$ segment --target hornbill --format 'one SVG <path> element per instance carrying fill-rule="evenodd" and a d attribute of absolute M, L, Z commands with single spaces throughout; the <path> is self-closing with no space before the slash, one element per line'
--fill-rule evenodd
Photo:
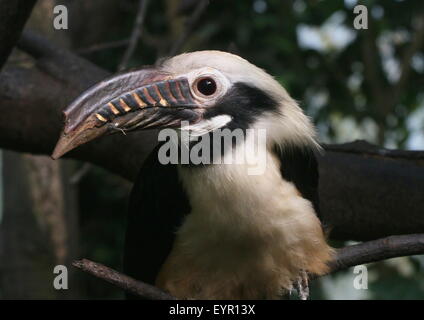
<path fill-rule="evenodd" d="M 319 218 L 318 173 L 315 155 L 319 148 L 312 123 L 286 91 L 272 76 L 239 56 L 219 51 L 199 51 L 180 55 L 159 61 L 155 66 L 116 75 L 92 87 L 75 100 L 65 111 L 65 126 L 52 156 L 57 158 L 74 148 L 95 138 L 109 133 L 154 128 L 172 128 L 178 132 L 191 125 L 190 137 L 197 135 L 201 139 L 196 142 L 190 138 L 189 148 L 219 129 L 237 130 L 266 129 L 266 166 L 263 174 L 248 174 L 245 163 L 229 164 L 217 161 L 212 164 L 174 163 L 164 165 L 158 160 L 159 144 L 142 166 L 131 194 L 124 257 L 124 272 L 139 280 L 154 284 L 179 298 L 214 299 L 274 299 L 291 290 L 294 283 L 304 283 L 305 274 L 324 274 L 334 253 L 327 243 Z M 230 148 L 219 148 L 217 157 L 222 159 L 233 153 L 243 149 L 250 138 L 247 133 L 244 140 L 232 143 Z"/>

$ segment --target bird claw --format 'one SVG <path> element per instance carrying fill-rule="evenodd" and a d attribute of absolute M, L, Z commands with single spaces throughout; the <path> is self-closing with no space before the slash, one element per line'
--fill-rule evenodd
<path fill-rule="evenodd" d="M 308 300 L 309 298 L 309 285 L 307 272 L 303 271 L 302 270 L 300 277 L 295 281 L 294 285 L 297 291 L 299 299 L 302 300 Z"/>

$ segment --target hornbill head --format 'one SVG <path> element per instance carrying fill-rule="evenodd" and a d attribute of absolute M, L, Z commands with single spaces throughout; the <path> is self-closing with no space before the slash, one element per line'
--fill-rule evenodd
<path fill-rule="evenodd" d="M 55 159 L 80 145 L 106 134 L 136 130 L 158 128 L 178 128 L 184 120 L 202 133 L 225 127 L 230 129 L 260 127 L 267 128 L 267 139 L 279 145 L 286 143 L 315 144 L 313 126 L 296 103 L 276 80 L 264 71 L 238 56 L 220 51 L 200 51 L 180 55 L 160 61 L 156 66 L 116 75 L 97 84 L 82 94 L 64 111 L 65 119 L 65 127 L 52 155 Z"/>

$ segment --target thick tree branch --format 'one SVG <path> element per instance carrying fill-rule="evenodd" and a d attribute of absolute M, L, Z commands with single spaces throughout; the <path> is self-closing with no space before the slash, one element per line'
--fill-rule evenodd
<path fill-rule="evenodd" d="M 396 235 L 424 232 L 424 222 L 422 218 L 422 208 L 424 208 L 424 165 L 423 152 L 411 151 L 392 151 L 380 148 L 362 142 L 351 144 L 341 145 L 336 148 L 330 145 L 324 156 L 319 158 L 321 219 L 330 228 L 330 238 L 343 240 L 354 239 L 362 241 Z M 362 153 L 358 146 L 362 146 Z"/>
<path fill-rule="evenodd" d="M 27 20 L 37 0 L 16 0 L 12 1 L 8 0 L 0 0 L 0 44 L 1 42 L 0 51 L 0 71 L 9 56 L 9 55 L 14 47 Z"/>
<path fill-rule="evenodd" d="M 412 151 L 388 150 L 362 143 L 341 145 L 327 145 L 325 155 L 319 157 L 321 212 L 321 220 L 331 229 L 331 239 L 364 241 L 394 235 L 424 232 L 424 221 L 422 217 L 424 181 L 424 167 L 423 152 Z M 19 44 L 20 48 L 30 53 L 36 57 L 37 68 L 20 68 L 8 66 L 0 75 L 0 147 L 26 152 L 50 154 L 58 138 L 63 125 L 61 111 L 72 100 L 80 94 L 83 90 L 107 76 L 107 72 L 95 66 L 89 62 L 34 35 L 25 33 Z M 78 148 L 66 156 L 99 165 L 130 180 L 134 179 L 136 174 L 144 159 L 158 141 L 155 130 L 125 135 L 113 135 Z"/>
<path fill-rule="evenodd" d="M 337 257 L 331 265 L 331 271 L 328 273 L 332 273 L 355 266 L 379 261 L 397 257 L 415 255 L 424 254 L 424 234 L 412 234 L 408 235 L 392 236 L 376 240 L 366 242 L 342 248 L 337 251 Z"/>
<path fill-rule="evenodd" d="M 31 31 L 25 30 L 17 43 L 17 47 L 29 54 L 36 59 L 37 67 L 42 71 L 46 73 L 53 78 L 58 80 L 65 85 L 70 86 L 77 91 L 84 90 L 108 76 L 110 73 L 84 59 L 74 54 L 68 50 L 54 44 L 43 37 Z"/>
<path fill-rule="evenodd" d="M 329 274 L 344 270 L 354 266 L 375 262 L 391 258 L 411 255 L 424 254 L 424 234 L 414 234 L 408 235 L 394 236 L 345 247 L 338 250 L 335 260 L 331 264 Z M 128 292 L 145 299 L 160 300 L 174 300 L 176 298 L 153 286 L 136 280 L 101 264 L 85 259 L 73 262 L 74 266 L 92 275 L 108 282 Z M 310 280 L 316 279 L 316 276 L 311 275 Z"/>
<path fill-rule="evenodd" d="M 400 160 L 405 159 L 416 161 L 418 163 L 424 163 L 424 151 L 395 150 L 391 150 L 382 148 L 378 148 L 374 145 L 362 140 L 358 140 L 352 143 L 338 144 L 330 144 L 324 145 L 325 151 L 339 152 L 370 156 L 384 158 L 391 158 Z"/>

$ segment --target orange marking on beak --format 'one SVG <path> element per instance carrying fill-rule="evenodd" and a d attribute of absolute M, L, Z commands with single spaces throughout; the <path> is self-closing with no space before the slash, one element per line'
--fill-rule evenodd
<path fill-rule="evenodd" d="M 116 115 L 119 114 L 119 110 L 110 102 L 109 101 L 108 105 L 113 113 Z"/>
<path fill-rule="evenodd" d="M 144 103 L 138 95 L 138 94 L 134 92 L 135 93 L 132 93 L 133 96 L 140 108 L 142 108 L 146 107 L 146 103 Z"/>
<path fill-rule="evenodd" d="M 126 102 L 122 99 L 119 100 L 120 104 L 125 111 L 128 112 L 132 109 L 126 104 Z"/>
<path fill-rule="evenodd" d="M 165 107 L 169 105 L 168 103 L 161 94 L 161 93 L 157 86 L 154 86 L 154 90 L 155 90 L 160 99 L 159 103 L 160 105 Z"/>
<path fill-rule="evenodd" d="M 105 118 L 101 115 L 97 113 L 97 114 L 94 115 L 97 117 L 98 121 L 99 120 L 103 122 L 107 122 L 107 119 Z"/>
<path fill-rule="evenodd" d="M 163 99 L 160 99 L 159 103 L 160 105 L 165 107 L 169 105 L 166 100 L 162 98 Z"/>

